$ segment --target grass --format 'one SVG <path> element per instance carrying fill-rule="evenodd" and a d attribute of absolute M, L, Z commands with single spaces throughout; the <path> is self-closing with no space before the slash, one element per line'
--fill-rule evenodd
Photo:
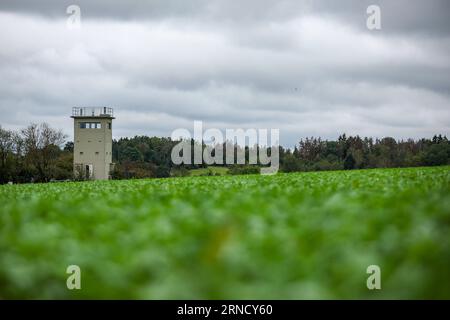
<path fill-rule="evenodd" d="M 144 180 L 15 185 L 0 186 L 0 299 L 19 298 L 133 298 L 141 299 L 204 298 L 298 299 L 359 298 L 450 298 L 450 167 L 395 169 L 281 174 L 273 176 L 251 175 L 247 176 L 195 177 Z M 382 289 L 370 291 L 366 286 L 366 267 L 374 264 L 380 266 Z M 66 289 L 66 267 L 73 264 L 81 266 L 81 290 Z"/>
<path fill-rule="evenodd" d="M 208 173 L 212 173 L 215 175 L 224 175 L 228 174 L 228 168 L 224 167 L 214 166 L 210 166 L 206 168 L 193 169 L 189 171 L 190 175 L 193 176 L 204 176 L 210 174 Z"/>

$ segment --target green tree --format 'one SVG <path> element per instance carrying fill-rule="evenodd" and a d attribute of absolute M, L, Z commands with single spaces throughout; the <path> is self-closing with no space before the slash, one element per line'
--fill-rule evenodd
<path fill-rule="evenodd" d="M 346 157 L 344 161 L 344 169 L 349 170 L 351 170 L 355 168 L 355 163 L 356 163 L 354 158 L 352 154 L 350 152 Z"/>
<path fill-rule="evenodd" d="M 21 131 L 23 138 L 26 155 L 26 161 L 29 166 L 34 169 L 36 173 L 35 180 L 38 181 L 48 181 L 53 178 L 53 172 L 55 167 L 55 163 L 60 154 L 61 150 L 59 146 L 63 144 L 66 136 L 61 132 L 63 131 L 51 128 L 48 124 L 43 123 L 41 124 L 32 124 Z"/>
<path fill-rule="evenodd" d="M 439 144 L 435 144 L 431 145 L 423 155 L 423 161 L 425 165 L 429 166 L 433 166 L 449 164 L 450 154 L 450 148 L 449 144 L 445 143 L 437 143 Z"/>

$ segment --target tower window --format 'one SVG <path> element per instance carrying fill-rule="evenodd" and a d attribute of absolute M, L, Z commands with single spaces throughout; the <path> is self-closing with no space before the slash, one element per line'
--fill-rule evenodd
<path fill-rule="evenodd" d="M 85 153 L 81 152 L 80 151 L 80 155 L 83 155 Z"/>
<path fill-rule="evenodd" d="M 111 123 L 108 123 L 108 129 L 111 129 L 112 126 Z"/>
<path fill-rule="evenodd" d="M 100 122 L 80 122 L 79 125 L 80 129 L 101 129 L 101 127 L 102 127 Z"/>

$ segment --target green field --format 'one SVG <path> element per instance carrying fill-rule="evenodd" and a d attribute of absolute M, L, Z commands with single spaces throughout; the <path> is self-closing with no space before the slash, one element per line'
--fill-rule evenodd
<path fill-rule="evenodd" d="M 228 174 L 228 168 L 224 167 L 214 166 L 210 166 L 207 168 L 193 169 L 189 171 L 190 175 L 193 176 L 205 176 L 209 174 L 218 175 L 224 175 Z"/>
<path fill-rule="evenodd" d="M 280 299 L 339 298 L 450 298 L 450 167 L 395 169 L 281 174 L 273 176 L 249 175 L 245 176 L 197 177 L 140 180 L 16 185 L 0 185 L 0 299 L 15 298 L 137 298 L 141 299 L 170 298 L 265 298 Z M 381 267 L 382 290 L 369 291 L 366 286 L 366 267 L 374 264 Z M 81 266 L 81 290 L 66 289 L 66 267 L 73 264 Z"/>

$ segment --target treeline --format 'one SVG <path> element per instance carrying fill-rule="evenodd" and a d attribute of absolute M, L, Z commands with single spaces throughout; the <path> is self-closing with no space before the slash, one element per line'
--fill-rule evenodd
<path fill-rule="evenodd" d="M 280 152 L 281 169 L 286 172 L 299 171 L 333 170 L 352 169 L 381 168 L 427 166 L 433 166 L 450 164 L 450 143 L 446 136 L 436 135 L 431 139 L 426 139 L 414 140 L 412 139 L 397 141 L 394 138 L 388 137 L 382 139 L 364 138 L 357 136 L 347 136 L 343 134 L 335 141 L 323 140 L 319 138 L 308 138 L 299 142 L 292 151 L 288 149 Z"/>
<path fill-rule="evenodd" d="M 133 138 L 122 138 L 118 140 L 113 140 L 112 152 L 115 168 L 111 175 L 113 179 L 147 178 L 154 177 L 167 177 L 171 176 L 171 172 L 175 170 L 171 160 L 171 149 L 180 141 L 173 141 L 169 138 L 152 137 L 142 136 L 137 136 Z M 176 169 L 181 172 L 187 171 L 187 167 L 183 166 Z"/>
<path fill-rule="evenodd" d="M 293 149 L 279 148 L 280 171 L 285 172 L 375 168 L 433 166 L 450 164 L 450 143 L 446 136 L 436 135 L 431 139 L 409 140 L 398 141 L 389 137 L 381 139 L 363 138 L 356 136 L 347 136 L 343 134 L 335 141 L 312 137 L 300 141 Z M 49 125 L 45 124 L 32 124 L 20 131 L 13 131 L 0 128 L 0 183 L 46 182 L 73 179 L 73 142 L 65 142 L 66 137 L 61 130 L 52 129 Z M 115 179 L 184 176 L 189 174 L 189 170 L 207 167 L 206 163 L 174 166 L 171 157 L 172 148 L 180 142 L 168 138 L 137 136 L 133 138 L 123 138 L 113 141 L 113 160 L 116 164 L 111 176 Z M 234 174 L 257 173 L 259 165 L 252 165 L 248 163 L 241 165 L 221 165 L 230 168 L 229 173 Z M 256 150 L 251 148 L 234 145 L 234 153 L 244 152 L 247 162 L 251 152 Z M 223 144 L 223 158 L 225 163 L 227 147 Z M 193 154 L 195 141 L 191 140 Z"/>
<path fill-rule="evenodd" d="M 402 167 L 427 166 L 432 166 L 450 164 L 450 143 L 446 136 L 436 135 L 431 139 L 425 139 L 415 140 L 411 139 L 397 141 L 393 138 L 387 137 L 382 139 L 364 138 L 357 136 L 347 136 L 343 134 L 335 141 L 311 137 L 300 141 L 293 149 L 279 148 L 280 171 L 285 172 L 331 170 Z M 117 164 L 113 177 L 118 178 L 133 178 L 178 176 L 187 175 L 189 170 L 208 166 L 204 163 L 188 165 L 174 166 L 171 160 L 171 151 L 173 146 L 179 142 L 166 138 L 138 136 L 133 138 L 124 138 L 113 142 L 113 159 Z M 243 165 L 222 165 L 230 168 L 230 173 L 235 174 L 256 173 L 255 167 L 247 163 Z M 235 145 L 234 149 L 235 159 L 237 152 L 245 152 L 247 161 L 252 148 L 247 147 L 243 148 Z M 222 145 L 223 152 L 224 164 L 226 157 L 226 146 Z M 193 154 L 195 141 L 191 140 Z M 203 149 L 207 146 L 203 145 Z"/>
<path fill-rule="evenodd" d="M 194 152 L 195 146 L 201 145 L 193 139 L 190 140 L 191 148 L 190 164 L 174 165 L 171 156 L 173 147 L 181 141 L 168 138 L 137 136 L 133 138 L 123 138 L 113 141 L 113 160 L 116 164 L 111 176 L 115 179 L 145 178 L 154 177 L 184 176 L 189 175 L 189 170 L 203 168 L 209 166 L 204 162 L 195 165 L 194 156 Z M 252 149 L 248 147 L 243 148 L 236 144 L 228 146 L 226 142 L 222 145 L 223 153 L 223 164 L 218 166 L 228 167 L 231 174 L 259 173 L 258 166 L 250 166 L 248 163 L 244 165 L 226 165 L 226 153 L 227 147 L 234 148 L 234 163 L 237 163 L 238 154 L 241 153 L 245 154 L 245 159 L 249 160 L 249 154 Z M 206 144 L 202 144 L 202 150 L 208 147 Z M 215 156 L 214 149 L 210 155 Z M 255 146 L 257 152 L 258 148 Z"/>
<path fill-rule="evenodd" d="M 11 182 L 17 183 L 36 182 L 48 182 L 54 180 L 61 180 L 72 179 L 73 175 L 73 143 L 68 143 L 65 148 L 60 148 L 66 138 L 62 131 L 53 129 L 48 124 L 44 123 L 42 124 L 32 124 L 23 130 L 17 131 L 7 130 L 0 127 L 0 184 Z"/>

